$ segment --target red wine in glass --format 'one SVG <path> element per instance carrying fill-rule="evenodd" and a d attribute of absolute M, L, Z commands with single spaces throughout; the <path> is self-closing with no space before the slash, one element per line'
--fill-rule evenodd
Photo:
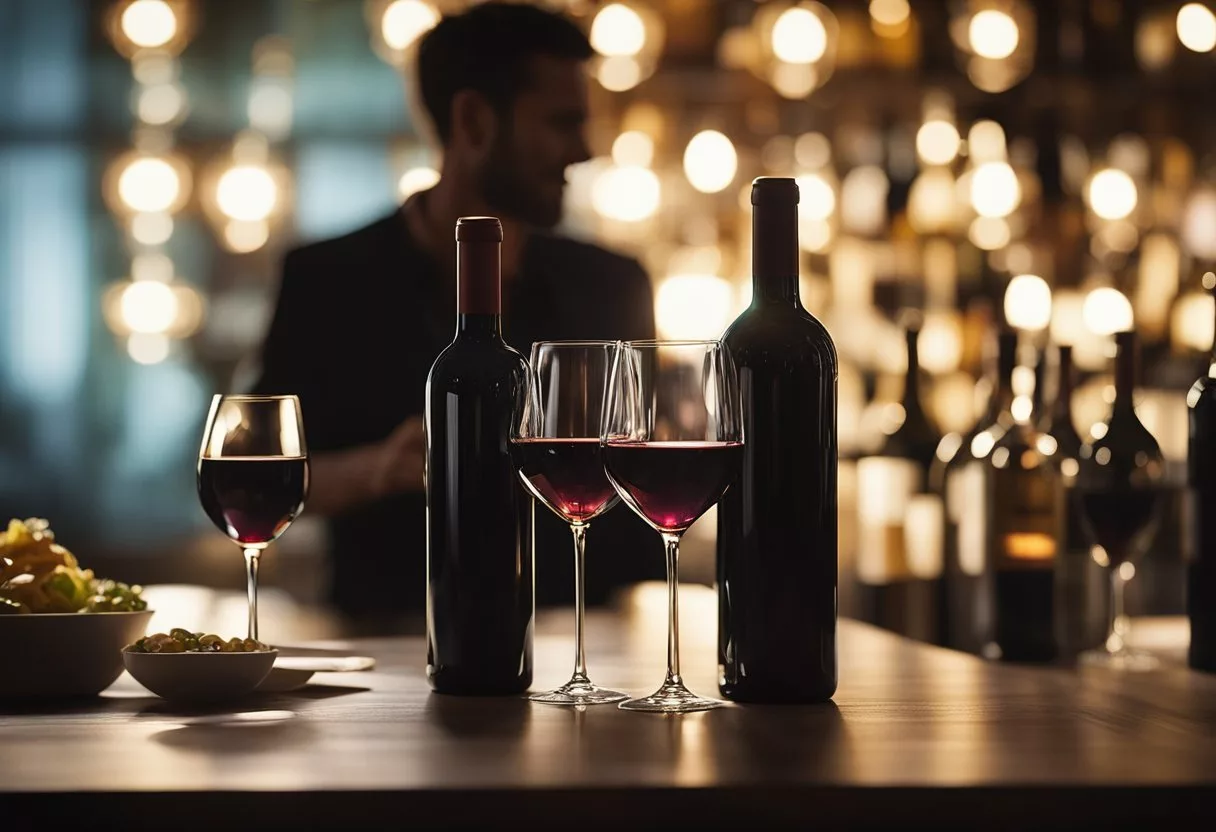
<path fill-rule="evenodd" d="M 737 474 L 743 447 L 741 442 L 684 441 L 680 442 L 623 442 L 611 441 L 604 446 L 604 464 L 610 478 L 617 484 L 622 495 L 632 508 L 660 532 L 679 533 L 684 531 L 721 498 L 727 487 Z"/>
<path fill-rule="evenodd" d="M 614 506 L 620 500 L 604 471 L 599 438 L 516 438 L 511 440 L 511 451 L 516 466 L 532 493 L 553 511 L 568 522 L 585 524 Z"/>
<path fill-rule="evenodd" d="M 202 507 L 214 524 L 234 541 L 244 545 L 268 544 L 278 538 L 302 510 L 308 486 L 308 462 L 306 457 L 286 458 L 231 457 L 227 458 L 204 458 L 199 461 L 198 488 Z"/>

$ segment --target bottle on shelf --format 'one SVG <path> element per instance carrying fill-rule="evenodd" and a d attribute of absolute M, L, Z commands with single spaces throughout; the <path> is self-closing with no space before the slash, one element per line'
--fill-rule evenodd
<path fill-rule="evenodd" d="M 722 338 L 738 369 L 742 399 L 745 441 L 740 477 L 727 491 L 718 505 L 717 566 L 719 617 L 718 659 L 721 695 L 740 702 L 815 702 L 830 699 L 837 685 L 836 631 L 838 518 L 837 513 L 837 355 L 827 329 L 803 307 L 799 296 L 798 187 L 793 179 L 762 177 L 753 181 L 753 297 L 751 305 L 728 328 Z"/>
<path fill-rule="evenodd" d="M 1189 667 L 1216 674 L 1216 344 L 1214 342 L 1207 375 L 1196 380 L 1188 394 L 1188 440 L 1185 550 L 1187 557 L 1186 609 L 1190 626 L 1190 636 L 1187 658 Z"/>
<path fill-rule="evenodd" d="M 997 355 L 997 338 L 985 339 L 984 365 L 992 387 L 984 413 L 966 434 L 944 437 L 930 474 L 935 489 L 944 496 L 944 557 L 945 591 L 948 606 L 946 644 L 955 649 L 981 654 L 990 641 L 992 625 L 991 573 L 986 567 L 987 550 L 986 513 L 986 460 L 996 441 L 1012 424 L 1011 409 L 1014 396 L 1011 384 L 1012 370 L 1016 363 L 1016 354 Z"/>
<path fill-rule="evenodd" d="M 942 531 L 944 510 L 941 496 L 930 488 L 930 471 L 941 437 L 928 419 L 921 402 L 918 348 L 919 327 L 914 321 L 905 328 L 907 366 L 901 407 L 904 417 L 899 427 L 888 436 L 875 454 L 860 458 L 857 465 L 858 486 L 857 493 L 859 540 L 857 556 L 857 578 L 863 616 L 872 623 L 930 643 L 943 643 Z"/>
<path fill-rule="evenodd" d="M 1063 491 L 1061 479 L 1048 452 L 1050 444 L 1028 421 L 1018 421 L 1002 400 L 1002 411 L 996 423 L 1004 427 L 985 458 L 986 496 L 985 520 L 987 547 L 986 568 L 991 570 L 992 640 L 985 653 L 1007 661 L 1028 662 L 1049 662 L 1058 655 L 1054 627 L 1054 569 L 1063 529 Z M 999 335 L 999 356 L 1002 390 L 1012 391 L 1012 375 L 1016 367 L 1017 333 L 1003 330 Z"/>
<path fill-rule="evenodd" d="M 1071 346 L 1058 344 L 1055 348 L 1055 361 L 1051 368 L 1054 382 L 1050 397 L 1044 395 L 1045 407 L 1038 425 L 1040 432 L 1051 439 L 1047 444 L 1064 489 L 1064 531 L 1056 566 L 1056 631 L 1060 656 L 1072 657 L 1101 644 L 1106 635 L 1109 599 L 1102 567 L 1094 561 L 1082 518 L 1079 497 L 1075 488 L 1083 442 L 1075 428 L 1072 415 L 1072 402 L 1075 383 Z"/>
<path fill-rule="evenodd" d="M 428 376 L 426 391 L 427 603 L 427 677 L 436 692 L 469 695 L 505 695 L 524 692 L 532 681 L 533 557 L 531 546 L 532 499 L 521 490 L 509 451 L 510 429 L 524 389 L 527 361 L 502 340 L 500 261 L 502 229 L 497 218 L 464 217 L 456 225 L 458 314 L 455 338 L 438 356 Z"/>

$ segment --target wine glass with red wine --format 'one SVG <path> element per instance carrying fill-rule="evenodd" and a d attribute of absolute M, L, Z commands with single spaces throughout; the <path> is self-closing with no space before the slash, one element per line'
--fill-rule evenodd
<path fill-rule="evenodd" d="M 1160 524 L 1165 496 L 1165 461 L 1158 442 L 1139 420 L 1134 408 L 1133 395 L 1137 382 L 1139 357 L 1136 333 L 1129 331 L 1116 333 L 1115 398 L 1109 419 L 1095 428 L 1091 440 L 1081 447 L 1076 484 L 1084 527 L 1093 545 L 1093 558 L 1109 571 L 1111 586 L 1111 622 L 1104 646 L 1084 652 L 1079 658 L 1082 663 L 1124 670 L 1152 670 L 1159 662 L 1153 654 L 1129 647 L 1130 623 L 1124 611 L 1124 587 L 1135 574 L 1134 561 L 1146 553 Z"/>
<path fill-rule="evenodd" d="M 585 535 L 592 520 L 617 504 L 618 498 L 603 469 L 599 439 L 601 417 L 616 342 L 594 341 L 535 342 L 531 352 L 524 407 L 513 427 L 511 454 L 526 489 L 570 526 L 574 543 L 575 608 L 575 667 L 570 681 L 555 690 L 528 696 L 532 701 L 563 705 L 607 704 L 627 699 L 629 695 L 593 685 L 587 674 L 584 649 L 584 565 Z"/>
<path fill-rule="evenodd" d="M 705 710 L 723 705 L 723 701 L 701 697 L 688 690 L 680 674 L 678 620 L 678 563 L 680 536 L 721 497 L 739 472 L 744 440 L 737 373 L 730 355 L 718 341 L 637 341 L 618 344 L 610 380 L 601 439 L 605 472 L 623 501 L 663 537 L 666 553 L 668 596 L 668 665 L 665 680 L 653 695 L 620 703 L 620 709 L 670 713 Z"/>
<path fill-rule="evenodd" d="M 214 524 L 244 550 L 247 568 L 249 616 L 247 637 L 258 640 L 257 599 L 258 563 L 262 551 L 282 534 L 302 510 L 309 486 L 309 463 L 299 401 L 295 395 L 273 396 L 216 395 L 213 399 L 204 431 L 197 469 L 197 485 L 201 505 Z"/>

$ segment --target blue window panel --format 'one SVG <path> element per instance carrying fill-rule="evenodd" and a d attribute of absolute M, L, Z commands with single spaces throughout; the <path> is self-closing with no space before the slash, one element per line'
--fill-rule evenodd
<path fill-rule="evenodd" d="M 86 201 L 91 182 L 85 157 L 75 146 L 0 146 L 0 345 L 0 374 L 5 386 L 34 405 L 50 407 L 70 401 L 79 389 L 86 365 L 93 300 L 88 269 L 88 218 Z"/>
<path fill-rule="evenodd" d="M 386 150 L 379 144 L 336 142 L 310 142 L 300 146 L 296 155 L 295 214 L 298 235 L 301 240 L 311 240 L 344 233 L 390 212 L 396 204 L 395 183 Z"/>
<path fill-rule="evenodd" d="M 85 99 L 86 70 L 85 59 L 88 4 L 70 0 L 4 0 L 0 5 L 0 126 L 13 127 L 23 130 L 69 129 L 81 123 L 86 114 Z"/>

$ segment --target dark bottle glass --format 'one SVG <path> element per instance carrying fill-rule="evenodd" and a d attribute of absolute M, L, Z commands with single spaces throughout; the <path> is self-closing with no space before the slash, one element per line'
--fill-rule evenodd
<path fill-rule="evenodd" d="M 1059 345 L 1055 348 L 1054 389 L 1050 397 L 1042 396 L 1046 406 L 1039 422 L 1039 430 L 1052 440 L 1046 444 L 1064 487 L 1064 531 L 1056 565 L 1055 605 L 1057 642 L 1061 656 L 1073 657 L 1083 651 L 1100 645 L 1106 636 L 1108 596 L 1102 568 L 1093 559 L 1083 521 L 1079 496 L 1075 488 L 1083 442 L 1075 429 L 1072 417 L 1072 400 L 1075 382 L 1071 346 Z"/>
<path fill-rule="evenodd" d="M 1186 537 L 1187 569 L 1186 605 L 1190 625 L 1188 663 L 1193 669 L 1216 673 L 1216 344 L 1214 344 L 1207 376 L 1197 380 L 1187 395 L 1189 417 L 1187 471 L 1187 533 Z"/>
<path fill-rule="evenodd" d="M 799 298 L 798 189 L 793 179 L 761 177 L 753 182 L 753 297 L 751 305 L 730 326 L 722 337 L 737 367 L 741 391 L 745 439 L 740 476 L 719 502 L 717 552 L 720 690 L 729 699 L 748 702 L 812 702 L 830 699 L 837 685 L 836 631 L 837 555 L 837 358 L 833 341 L 822 324 L 805 310 Z"/>
<path fill-rule="evenodd" d="M 1154 660 L 1127 646 L 1127 622 L 1123 610 L 1123 589 L 1128 577 L 1120 566 L 1145 554 L 1155 534 L 1164 506 L 1164 458 L 1157 441 L 1136 416 L 1133 399 L 1138 373 L 1138 344 L 1135 332 L 1116 332 L 1115 397 L 1109 419 L 1095 433 L 1096 438 L 1082 447 L 1076 487 L 1087 537 L 1094 546 L 1094 556 L 1109 568 L 1111 593 L 1110 625 L 1104 649 L 1083 654 L 1083 661 L 1102 661 L 1124 666 L 1145 665 Z"/>
<path fill-rule="evenodd" d="M 993 625 L 991 650 L 984 651 L 1007 661 L 1046 662 L 1056 658 L 1057 647 L 1054 629 L 1054 569 L 1063 530 L 1063 491 L 1061 478 L 1047 451 L 1051 445 L 1030 423 L 1016 420 L 1011 410 L 1003 410 L 997 423 L 1008 427 L 998 436 L 986 458 L 987 506 L 985 521 L 987 536 L 987 566 L 991 571 Z M 1016 332 L 1002 332 L 999 336 L 1002 374 L 1008 369 L 1011 378 L 1001 383 L 1012 388 L 1012 363 L 1007 356 L 1016 356 Z"/>
<path fill-rule="evenodd" d="M 986 459 L 997 439 L 1009 426 L 1000 420 L 1010 411 L 1013 399 L 1011 374 L 1016 362 L 1016 355 L 998 356 L 993 353 L 994 338 L 986 350 L 986 371 L 993 383 L 985 411 L 972 428 L 960 437 L 956 434 L 944 437 L 931 470 L 931 481 L 935 490 L 943 494 L 945 503 L 944 560 L 947 629 L 945 639 L 948 647 L 980 654 L 990 641 L 992 621 L 991 576 L 985 565 L 987 543 L 986 528 Z"/>
<path fill-rule="evenodd" d="M 917 345 L 920 328 L 911 324 L 906 330 L 907 368 L 901 405 L 905 416 L 900 426 L 888 436 L 876 454 L 858 460 L 858 592 L 863 617 L 872 623 L 914 638 L 938 644 L 943 642 L 944 613 L 939 605 L 943 601 L 941 532 L 943 511 L 941 495 L 929 489 L 930 472 L 941 437 L 929 421 L 920 400 L 920 373 Z"/>
<path fill-rule="evenodd" d="M 527 689 L 532 680 L 533 558 L 531 547 L 532 500 L 521 489 L 508 447 L 511 427 L 524 387 L 527 365 L 524 357 L 504 343 L 501 334 L 500 255 L 502 228 L 494 217 L 461 218 L 456 225 L 458 303 L 458 323 L 454 341 L 439 354 L 428 376 L 426 395 L 426 464 L 428 583 L 427 609 L 428 679 L 436 692 L 471 695 L 515 694 Z"/>

